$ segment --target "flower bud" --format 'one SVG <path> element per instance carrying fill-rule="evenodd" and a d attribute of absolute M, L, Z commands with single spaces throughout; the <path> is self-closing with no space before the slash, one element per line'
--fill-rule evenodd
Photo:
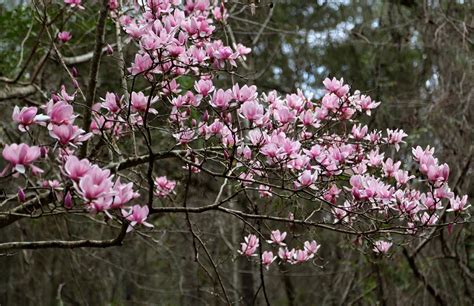
<path fill-rule="evenodd" d="M 65 196 L 64 199 L 64 207 L 67 209 L 71 209 L 73 206 L 73 201 L 71 193 L 68 191 Z"/>
<path fill-rule="evenodd" d="M 17 192 L 19 202 L 22 203 L 26 201 L 26 196 L 22 188 L 20 186 L 18 189 L 18 194 Z"/>
<path fill-rule="evenodd" d="M 107 56 L 108 55 L 112 55 L 114 52 L 113 47 L 109 44 L 107 44 L 106 49 Z"/>
<path fill-rule="evenodd" d="M 71 69 L 71 73 L 74 78 L 78 77 L 79 74 L 77 69 L 78 68 L 74 67 Z"/>

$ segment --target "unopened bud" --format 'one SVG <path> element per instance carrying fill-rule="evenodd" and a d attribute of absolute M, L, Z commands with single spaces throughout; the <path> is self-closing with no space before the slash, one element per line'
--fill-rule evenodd
<path fill-rule="evenodd" d="M 64 199 L 64 207 L 67 209 L 71 209 L 73 206 L 73 201 L 71 193 L 68 191 L 65 196 Z"/>
<path fill-rule="evenodd" d="M 74 78 L 78 77 L 79 74 L 77 69 L 78 68 L 74 67 L 71 69 L 71 73 Z"/>
<path fill-rule="evenodd" d="M 23 189 L 20 186 L 18 189 L 18 194 L 17 192 L 19 202 L 22 203 L 26 201 L 26 196 Z"/>
<path fill-rule="evenodd" d="M 107 44 L 106 49 L 107 56 L 108 55 L 112 55 L 114 51 L 112 46 L 109 44 Z"/>

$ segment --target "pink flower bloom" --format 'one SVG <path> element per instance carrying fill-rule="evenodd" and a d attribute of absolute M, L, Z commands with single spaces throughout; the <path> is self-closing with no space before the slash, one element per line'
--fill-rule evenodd
<path fill-rule="evenodd" d="M 269 267 L 273 262 L 276 258 L 277 257 L 273 255 L 273 252 L 269 251 L 264 251 L 262 254 L 262 264 L 268 269 Z"/>
<path fill-rule="evenodd" d="M 252 122 L 256 122 L 260 120 L 263 116 L 264 110 L 263 111 L 263 106 L 256 101 L 249 101 L 242 104 L 240 110 L 242 116 L 248 120 Z"/>
<path fill-rule="evenodd" d="M 71 33 L 66 31 L 62 31 L 64 32 L 59 32 L 57 36 L 57 37 L 61 42 L 65 43 L 69 41 L 72 37 Z"/>
<path fill-rule="evenodd" d="M 49 133 L 51 137 L 57 139 L 61 145 L 67 145 L 69 144 L 75 146 L 75 144 L 81 144 L 85 141 L 89 139 L 92 135 L 91 133 L 84 133 L 86 132 L 75 125 L 53 125 Z"/>
<path fill-rule="evenodd" d="M 379 240 L 375 242 L 373 250 L 375 253 L 386 254 L 391 247 L 393 243 L 381 240 Z"/>
<path fill-rule="evenodd" d="M 162 177 L 157 177 L 155 180 L 155 188 L 156 186 L 155 194 L 159 197 L 164 197 L 171 193 L 172 193 L 176 186 L 176 182 L 171 180 L 168 180 L 166 176 L 160 176 Z"/>
<path fill-rule="evenodd" d="M 113 200 L 113 201 L 110 208 L 119 208 L 133 199 L 140 197 L 139 193 L 133 191 L 133 183 L 123 184 L 120 181 L 120 176 L 116 181 L 113 188 L 114 193 Z"/>
<path fill-rule="evenodd" d="M 314 256 L 318 251 L 321 246 L 314 240 L 310 241 L 305 241 L 304 246 L 304 248 L 310 258 L 314 257 Z"/>
<path fill-rule="evenodd" d="M 254 101 L 257 97 L 257 87 L 254 85 L 250 86 L 244 85 L 241 89 L 238 84 L 235 84 L 232 88 L 232 90 L 233 98 L 238 101 L 243 103 L 244 102 Z"/>
<path fill-rule="evenodd" d="M 349 86 L 344 84 L 344 81 L 342 77 L 339 81 L 335 78 L 331 79 L 327 78 L 323 81 L 323 83 L 326 89 L 329 93 L 333 93 L 337 95 L 338 97 L 342 97 L 346 95 L 349 91 Z"/>
<path fill-rule="evenodd" d="M 2 171 L 2 177 L 11 167 L 19 173 L 25 173 L 26 167 L 30 166 L 34 172 L 40 173 L 44 171 L 32 164 L 32 163 L 38 159 L 41 155 L 41 151 L 38 146 L 34 146 L 30 147 L 26 144 L 22 143 L 23 144 L 17 144 L 5 145 L 2 154 L 3 158 L 11 163 Z"/>
<path fill-rule="evenodd" d="M 128 68 L 128 70 L 132 75 L 136 75 L 140 74 L 144 72 L 149 72 L 153 65 L 153 61 L 147 53 L 143 55 L 137 54 L 135 55 L 135 59 L 133 63 L 131 68 Z"/>
<path fill-rule="evenodd" d="M 108 2 L 108 6 L 111 11 L 114 11 L 115 10 L 119 7 L 118 0 L 109 0 Z"/>
<path fill-rule="evenodd" d="M 153 228 L 153 225 L 147 222 L 146 221 L 149 214 L 149 209 L 146 205 L 141 207 L 140 205 L 135 205 L 127 212 L 126 210 L 122 209 L 122 214 L 130 223 L 129 227 L 127 228 L 127 232 L 130 232 L 137 224 L 141 224 L 147 227 Z"/>
<path fill-rule="evenodd" d="M 271 234 L 270 239 L 272 240 L 267 240 L 268 243 L 272 244 L 276 244 L 282 246 L 286 246 L 286 244 L 282 241 L 286 238 L 287 234 L 286 232 L 281 233 L 279 230 L 274 230 L 276 231 L 272 231 Z"/>
<path fill-rule="evenodd" d="M 53 125 L 61 125 L 66 124 L 68 125 L 73 123 L 76 117 L 74 113 L 73 107 L 65 101 L 60 101 L 55 103 L 51 100 L 46 106 L 47 115 L 49 116 L 50 122 L 49 129 L 51 129 Z"/>
<path fill-rule="evenodd" d="M 239 253 L 245 256 L 256 256 L 255 252 L 259 246 L 259 240 L 255 235 L 249 234 L 248 236 L 244 237 L 244 242 L 241 243 L 241 249 Z"/>
<path fill-rule="evenodd" d="M 101 107 L 115 114 L 120 112 L 121 108 L 120 104 L 120 100 L 118 96 L 117 95 L 113 93 L 107 92 L 106 95 L 106 97 L 102 99 L 104 101 L 101 103 Z"/>
<path fill-rule="evenodd" d="M 290 252 L 287 247 L 283 248 L 281 248 L 283 247 L 279 248 L 278 255 L 282 261 L 290 262 L 290 263 L 292 262 L 295 255 L 295 249 L 292 249 Z"/>
<path fill-rule="evenodd" d="M 293 259 L 292 264 L 297 264 L 305 262 L 309 260 L 310 258 L 306 250 L 296 250 L 293 256 Z"/>
<path fill-rule="evenodd" d="M 410 176 L 408 171 L 400 170 L 398 170 L 394 175 L 395 178 L 398 184 L 403 185 L 407 184 L 410 179 L 415 178 L 415 176 L 411 175 Z"/>
<path fill-rule="evenodd" d="M 446 211 L 452 212 L 451 211 L 455 212 L 464 211 L 468 209 L 471 205 L 467 205 L 466 207 L 468 197 L 469 196 L 465 195 L 461 198 L 458 196 L 454 197 L 450 199 L 450 204 L 451 208 Z"/>
<path fill-rule="evenodd" d="M 264 185 L 260 185 L 258 191 L 261 198 L 270 197 L 272 197 L 271 188 L 271 187 Z"/>
<path fill-rule="evenodd" d="M 98 199 L 102 197 L 107 197 L 113 195 L 114 193 L 112 189 L 113 186 L 112 177 L 109 170 L 101 170 L 98 166 L 94 165 L 89 170 L 83 177 L 81 177 L 78 184 L 74 182 L 74 186 L 79 195 L 85 200 L 90 202 Z"/>
<path fill-rule="evenodd" d="M 78 182 L 80 178 L 81 178 L 91 169 L 91 165 L 89 161 L 86 159 L 79 160 L 76 156 L 72 155 L 67 158 L 67 159 L 64 165 L 64 171 L 67 176 L 72 180 L 76 182 Z"/>
<path fill-rule="evenodd" d="M 35 123 L 44 121 L 50 118 L 44 115 L 37 115 L 37 108 L 35 107 L 24 107 L 20 110 L 19 106 L 15 106 L 14 109 L 12 116 L 13 121 L 17 122 L 19 124 L 18 127 L 20 131 L 24 132 L 28 130 L 29 126 Z"/>
<path fill-rule="evenodd" d="M 131 97 L 131 107 L 132 111 L 145 112 L 147 111 L 149 97 L 144 95 L 143 92 L 132 92 Z M 155 97 L 150 100 L 150 103 L 149 112 L 153 114 L 157 114 L 158 113 L 156 109 L 152 108 L 151 105 L 155 103 L 159 97 Z"/>
<path fill-rule="evenodd" d="M 82 0 L 64 0 L 64 3 L 68 5 L 73 8 L 84 9 L 84 8 L 81 4 Z"/>
<path fill-rule="evenodd" d="M 405 143 L 402 139 L 407 136 L 408 136 L 403 130 L 399 129 L 393 130 L 387 129 L 387 138 L 385 138 L 388 144 L 393 144 L 398 152 L 399 148 L 400 150 L 400 143 Z"/>
<path fill-rule="evenodd" d="M 396 172 L 398 171 L 401 164 L 401 162 L 399 161 L 395 163 L 393 161 L 391 158 L 389 158 L 384 162 L 383 163 L 383 170 L 386 177 L 393 177 Z"/>
<path fill-rule="evenodd" d="M 177 133 L 173 134 L 173 137 L 177 140 L 179 144 L 186 144 L 190 142 L 194 139 L 195 133 L 193 130 L 189 129 L 186 129 Z"/>
<path fill-rule="evenodd" d="M 195 90 L 204 97 L 206 97 L 209 93 L 213 92 L 215 88 L 213 85 L 213 84 L 212 80 L 206 80 L 202 79 L 198 81 L 197 81 L 194 86 Z"/>
<path fill-rule="evenodd" d="M 368 129 L 367 125 L 366 125 L 363 127 L 362 128 L 360 123 L 359 125 L 354 125 L 352 128 L 352 135 L 356 140 L 360 140 L 364 138 L 366 136 Z"/>
<path fill-rule="evenodd" d="M 299 176 L 297 181 L 295 181 L 295 187 L 300 188 L 310 187 L 316 180 L 317 178 L 317 172 L 313 173 L 309 170 L 306 170 Z"/>
<path fill-rule="evenodd" d="M 232 92 L 233 91 L 229 90 L 224 91 L 223 89 L 218 89 L 220 90 L 215 91 L 213 95 L 212 99 L 210 103 L 212 107 L 218 108 L 222 110 L 226 110 L 229 106 L 230 102 L 232 99 Z"/>

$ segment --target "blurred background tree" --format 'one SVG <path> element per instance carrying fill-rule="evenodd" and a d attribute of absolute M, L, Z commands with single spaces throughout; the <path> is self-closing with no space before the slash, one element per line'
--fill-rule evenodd
<path fill-rule="evenodd" d="M 473 70 L 474 6 L 471 1 L 428 0 L 352 1 L 240 0 L 225 3 L 230 16 L 221 36 L 230 43 L 238 41 L 252 48 L 253 52 L 235 80 L 255 84 L 264 90 L 276 89 L 281 93 L 290 93 L 299 88 L 318 99 L 322 94 L 322 80 L 328 76 L 342 77 L 355 88 L 361 88 L 382 104 L 369 123 L 370 128 L 401 127 L 410 135 L 402 153 L 409 162 L 409 144 L 434 144 L 439 158 L 451 165 L 451 183 L 458 193 L 474 196 L 472 181 L 474 74 Z M 216 297 L 219 290 L 217 281 L 202 268 L 211 269 L 205 258 L 195 263 L 192 242 L 183 215 L 160 219 L 153 236 L 131 240 L 122 247 L 104 250 L 54 250 L 26 251 L 0 255 L 0 304 L 11 305 L 89 304 L 94 305 L 193 305 L 222 304 Z M 413 240 L 416 252 L 400 251 L 382 259 L 350 247 L 345 237 L 315 231 L 314 235 L 322 245 L 320 257 L 312 266 L 278 266 L 265 273 L 271 305 L 473 305 L 474 238 L 471 225 L 438 234 L 427 245 Z M 0 5 L 0 87 L 2 94 L 35 76 L 40 80 L 41 88 L 51 90 L 69 82 L 51 48 L 50 40 L 35 18 L 28 1 L 9 0 Z M 259 286 L 258 269 L 235 254 L 241 236 L 232 225 L 235 219 L 220 217 L 215 227 L 201 231 L 212 253 L 218 255 L 218 265 L 231 295 L 243 305 L 264 304 Z M 73 16 L 62 15 L 62 25 L 73 33 L 75 49 L 62 49 L 67 64 L 79 70 L 80 80 L 88 77 L 88 57 L 77 57 L 91 52 L 98 7 L 96 1 L 85 1 L 86 12 Z M 32 239 L 40 232 L 69 237 L 102 229 L 81 227 L 81 220 L 68 224 L 59 216 L 32 224 L 20 223 L 0 232 L 0 238 L 3 242 L 11 232 Z M 116 52 L 104 58 L 97 95 L 103 97 L 106 91 L 120 91 L 120 80 L 109 77 L 119 73 L 119 57 Z M 217 189 L 212 178 L 194 182 L 192 193 L 197 203 L 206 203 L 206 194 Z M 1 144 L 16 137 L 13 127 L 1 120 Z M 33 90 L 26 97 L 18 99 L 19 103 L 34 104 L 45 97 L 45 92 Z M 115 24 L 108 23 L 106 41 L 116 48 Z M 198 227 L 216 216 L 208 214 L 191 219 Z M 11 99 L 7 103 L 0 101 L 4 118 L 10 117 Z M 46 64 L 37 77 L 33 67 L 44 59 Z M 125 48 L 125 62 L 130 63 L 133 47 Z M 224 74 L 221 81 L 228 85 L 234 80 Z M 290 228 L 293 239 L 298 239 L 298 228 Z M 166 163 L 162 168 L 170 170 L 179 165 Z M 243 199 L 237 199 L 233 205 L 245 205 Z"/>

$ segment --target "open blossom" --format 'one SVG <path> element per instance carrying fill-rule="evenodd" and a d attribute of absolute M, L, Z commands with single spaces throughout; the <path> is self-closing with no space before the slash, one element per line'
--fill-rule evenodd
<path fill-rule="evenodd" d="M 247 235 L 249 236 L 244 237 L 244 242 L 241 243 L 241 249 L 239 253 L 245 256 L 256 256 L 255 252 L 259 246 L 259 240 L 255 235 L 251 234 Z"/>
<path fill-rule="evenodd" d="M 392 245 L 392 242 L 382 241 L 384 240 L 379 240 L 375 242 L 374 245 L 373 251 L 376 253 L 386 254 Z"/>
<path fill-rule="evenodd" d="M 210 104 L 214 107 L 222 110 L 226 110 L 230 105 L 230 101 L 232 100 L 232 92 L 233 91 L 229 90 L 224 91 L 223 89 L 218 89 L 220 90 L 215 91 L 211 100 Z"/>
<path fill-rule="evenodd" d="M 400 143 L 405 143 L 403 140 L 404 137 L 408 136 L 403 130 L 399 129 L 393 130 L 387 129 L 387 137 L 384 139 L 386 140 L 388 144 L 393 144 L 398 152 L 399 148 L 400 150 Z"/>
<path fill-rule="evenodd" d="M 64 43 L 68 42 L 72 37 L 71 33 L 66 31 L 62 31 L 64 32 L 59 32 L 57 36 L 58 40 L 59 40 Z"/>
<path fill-rule="evenodd" d="M 74 186 L 79 195 L 86 201 L 91 201 L 96 200 L 100 198 L 110 196 L 114 194 L 112 188 L 113 186 L 112 177 L 109 170 L 103 170 L 94 164 L 84 176 L 80 178 L 79 183 L 74 183 Z"/>
<path fill-rule="evenodd" d="M 457 196 L 450 199 L 450 206 L 451 208 L 446 211 L 452 211 L 456 212 L 463 211 L 467 210 L 471 205 L 467 205 L 466 207 L 468 197 L 469 196 L 465 195 L 462 197 Z"/>
<path fill-rule="evenodd" d="M 82 1 L 83 0 L 64 0 L 64 3 L 68 5 L 73 8 L 83 9 L 85 8 L 81 5 Z"/>
<path fill-rule="evenodd" d="M 49 129 L 51 129 L 53 125 L 73 124 L 76 117 L 74 113 L 73 107 L 68 103 L 64 101 L 60 101 L 55 103 L 52 99 L 46 106 L 46 111 L 50 121 Z"/>
<path fill-rule="evenodd" d="M 302 188 L 309 187 L 316 181 L 317 177 L 317 172 L 313 173 L 309 170 L 305 170 L 298 178 L 298 180 L 294 183 L 297 188 Z"/>
<path fill-rule="evenodd" d="M 271 188 L 270 186 L 264 185 L 259 185 L 259 187 L 258 191 L 261 198 L 270 197 L 272 197 Z"/>
<path fill-rule="evenodd" d="M 91 165 L 89 161 L 86 159 L 79 160 L 76 156 L 72 155 L 67 158 L 67 159 L 64 165 L 64 171 L 67 176 L 72 180 L 76 182 L 78 182 L 80 178 L 81 178 L 91 169 Z"/>
<path fill-rule="evenodd" d="M 297 264 L 302 263 L 307 261 L 312 258 L 308 255 L 308 254 L 306 250 L 297 250 L 294 252 L 292 264 Z"/>
<path fill-rule="evenodd" d="M 314 240 L 310 241 L 305 241 L 304 246 L 304 248 L 310 258 L 312 258 L 318 251 L 321 246 Z"/>
<path fill-rule="evenodd" d="M 346 83 L 345 85 L 342 77 L 339 81 L 335 78 L 331 79 L 327 78 L 323 81 L 323 83 L 326 89 L 329 93 L 335 93 L 338 97 L 342 97 L 346 95 L 349 91 L 349 87 Z"/>
<path fill-rule="evenodd" d="M 57 139 L 61 145 L 66 145 L 70 144 L 74 146 L 76 144 L 80 144 L 85 141 L 89 139 L 92 135 L 92 133 L 84 133 L 86 132 L 75 125 L 53 125 L 49 133 L 51 137 Z"/>
<path fill-rule="evenodd" d="M 149 71 L 152 67 L 153 65 L 153 61 L 148 54 L 140 55 L 141 54 L 136 54 L 134 62 L 132 63 L 132 67 L 127 70 L 133 75 L 137 75 L 141 73 Z"/>
<path fill-rule="evenodd" d="M 276 231 L 272 231 L 271 234 L 270 239 L 272 240 L 267 240 L 268 243 L 283 246 L 287 245 L 282 241 L 286 238 L 287 234 L 286 232 L 281 233 L 279 230 L 274 230 Z"/>
<path fill-rule="evenodd" d="M 120 100 L 118 96 L 117 95 L 113 93 L 107 92 L 105 98 L 101 99 L 104 101 L 101 103 L 101 107 L 115 114 L 120 112 L 121 108 L 120 103 L 119 105 Z"/>
<path fill-rule="evenodd" d="M 130 223 L 129 227 L 127 228 L 127 232 L 130 232 L 136 225 L 140 225 L 140 224 L 148 227 L 153 228 L 153 225 L 147 222 L 146 221 L 149 214 L 149 208 L 145 205 L 143 206 L 137 205 L 132 206 L 129 211 L 122 209 L 122 214 Z"/>
<path fill-rule="evenodd" d="M 273 262 L 276 258 L 277 257 L 273 255 L 273 252 L 269 251 L 264 251 L 262 254 L 262 262 L 263 266 L 264 266 L 268 269 L 269 267 Z"/>
<path fill-rule="evenodd" d="M 41 152 L 40 147 L 36 146 L 31 147 L 26 144 L 22 143 L 23 144 L 17 144 L 5 145 L 2 154 L 3 158 L 10 163 L 2 172 L 2 177 L 10 169 L 12 168 L 19 173 L 25 173 L 26 167 L 30 167 L 34 172 L 39 173 L 44 171 L 32 164 L 41 156 Z"/>
<path fill-rule="evenodd" d="M 150 99 L 147 95 L 146 97 L 143 92 L 132 92 L 131 97 L 131 107 L 132 111 L 145 112 L 147 111 L 147 107 L 149 112 L 154 114 L 158 113 L 156 109 L 155 109 L 150 106 L 156 102 L 158 98 L 156 97 Z M 147 104 L 149 103 L 150 105 Z"/>
<path fill-rule="evenodd" d="M 133 183 L 123 184 L 120 181 L 120 176 L 116 181 L 113 187 L 114 194 L 113 197 L 113 201 L 111 205 L 111 208 L 119 208 L 133 199 L 139 197 L 139 193 L 133 191 Z"/>
<path fill-rule="evenodd" d="M 204 97 L 206 97 L 209 93 L 213 92 L 215 88 L 213 85 L 213 84 L 212 80 L 206 80 L 202 79 L 198 81 L 197 81 L 194 86 L 195 90 Z"/>
<path fill-rule="evenodd" d="M 250 121 L 255 122 L 261 119 L 262 118 L 264 113 L 263 106 L 256 101 L 249 101 L 242 104 L 240 110 L 241 115 L 245 118 Z"/>
<path fill-rule="evenodd" d="M 19 106 L 15 106 L 14 109 L 12 116 L 13 121 L 14 121 L 18 123 L 18 127 L 20 131 L 24 132 L 28 130 L 29 126 L 34 124 L 38 122 L 42 122 L 48 119 L 49 119 L 49 117 L 44 115 L 37 115 L 38 108 L 34 107 L 24 107 L 20 110 Z"/>
<path fill-rule="evenodd" d="M 168 180 L 166 176 L 160 176 L 162 177 L 157 177 L 155 180 L 155 188 L 156 186 L 155 195 L 156 195 L 160 197 L 164 197 L 171 193 L 174 189 L 176 186 L 176 182 L 171 180 Z"/>
<path fill-rule="evenodd" d="M 290 252 L 286 246 L 285 248 L 281 247 L 280 246 L 278 253 L 279 258 L 283 261 L 290 262 L 290 263 L 292 262 L 296 251 L 293 248 Z"/>

